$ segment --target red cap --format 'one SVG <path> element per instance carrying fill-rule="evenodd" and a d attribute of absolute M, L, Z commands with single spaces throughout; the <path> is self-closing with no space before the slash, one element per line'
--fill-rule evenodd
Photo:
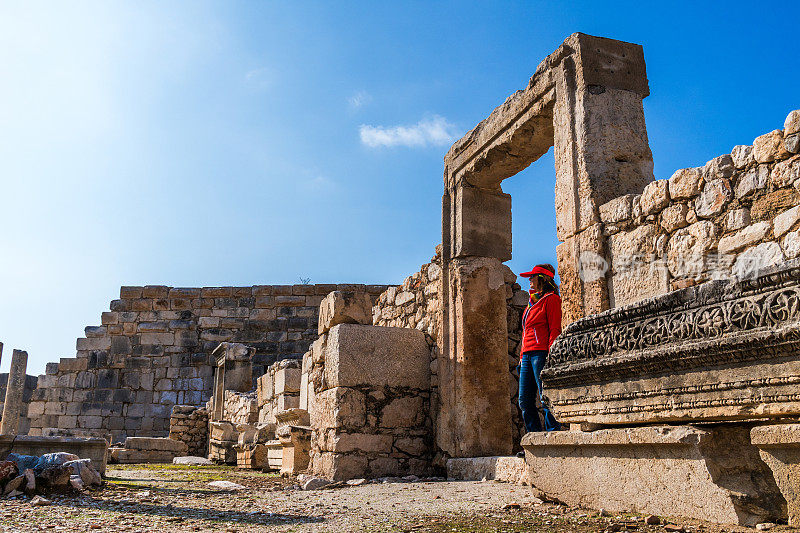
<path fill-rule="evenodd" d="M 529 278 L 535 275 L 540 274 L 547 276 L 554 279 L 554 273 L 542 267 L 537 266 L 531 271 L 518 274 L 522 277 Z"/>

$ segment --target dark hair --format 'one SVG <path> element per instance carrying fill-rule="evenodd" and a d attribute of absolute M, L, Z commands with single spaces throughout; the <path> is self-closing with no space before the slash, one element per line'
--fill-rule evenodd
<path fill-rule="evenodd" d="M 558 295 L 559 291 L 558 287 L 553 278 L 540 274 L 536 276 L 541 280 L 543 293 L 554 293 Z M 550 264 L 540 264 L 535 266 L 538 268 L 542 268 L 547 270 L 555 274 L 556 272 L 555 268 Z"/>

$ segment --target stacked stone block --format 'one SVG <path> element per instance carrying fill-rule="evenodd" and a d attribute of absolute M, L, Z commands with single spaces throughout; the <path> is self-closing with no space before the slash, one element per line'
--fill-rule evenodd
<path fill-rule="evenodd" d="M 436 254 L 429 263 L 422 265 L 419 271 L 406 278 L 401 286 L 390 287 L 379 296 L 373 309 L 373 324 L 380 326 L 411 328 L 425 332 L 431 349 L 431 395 L 432 413 L 436 414 L 438 406 L 438 364 L 439 350 L 437 344 L 441 323 L 440 285 L 441 281 L 441 244 L 436 249 Z M 510 384 L 510 393 L 513 430 L 514 452 L 521 449 L 519 443 L 523 432 L 521 413 L 518 406 L 519 356 L 521 337 L 521 318 L 528 301 L 528 295 L 516 281 L 516 276 L 508 267 L 504 266 L 504 280 L 506 287 L 509 369 L 511 375 Z"/>
<path fill-rule="evenodd" d="M 224 392 L 224 420 L 231 422 L 235 426 L 240 424 L 255 425 L 258 421 L 258 410 L 257 397 L 254 391 L 243 393 L 226 389 Z"/>
<path fill-rule="evenodd" d="M 207 451 L 209 412 L 206 408 L 188 405 L 177 405 L 172 408 L 170 420 L 170 425 L 169 438 L 178 441 L 184 442 L 187 446 L 187 454 L 193 456 L 206 457 Z"/>
<path fill-rule="evenodd" d="M 751 146 L 735 146 L 731 153 L 714 158 L 701 167 L 677 170 L 669 179 L 657 180 L 647 185 L 641 194 L 620 196 L 600 206 L 599 215 L 607 245 L 605 256 L 600 258 L 599 273 L 607 267 L 610 307 L 616 307 L 712 279 L 724 279 L 734 276 L 747 277 L 760 268 L 771 266 L 800 255 L 800 192 L 800 156 L 798 152 L 798 138 L 800 130 L 800 111 L 792 111 L 786 119 L 783 130 L 776 130 L 756 138 Z"/>
<path fill-rule="evenodd" d="M 433 456 L 433 436 L 430 403 L 430 348 L 425 334 L 416 329 L 330 322 L 320 323 L 321 334 L 305 358 L 305 376 L 308 380 L 302 402 L 308 406 L 312 431 L 310 469 L 315 475 L 337 480 L 359 477 L 375 477 L 413 474 L 424 475 L 430 472 Z M 358 297 L 344 298 L 328 295 L 322 306 L 358 306 Z M 357 316 L 358 312 L 332 310 L 323 314 L 328 317 Z"/>
<path fill-rule="evenodd" d="M 243 342 L 257 349 L 253 358 L 254 375 L 259 375 L 278 359 L 299 359 L 316 336 L 318 305 L 325 294 L 338 288 L 363 290 L 376 297 L 386 286 L 342 285 L 320 285 L 269 285 L 246 287 L 175 288 L 164 286 L 121 287 L 120 298 L 111 302 L 110 311 L 103 313 L 100 326 L 86 327 L 85 337 L 77 340 L 77 356 L 49 364 L 33 394 L 29 408 L 32 435 L 100 435 L 120 442 L 127 436 L 165 436 L 168 432 L 172 405 L 201 405 L 211 397 L 213 384 L 213 363 L 208 355 L 220 342 Z"/>
<path fill-rule="evenodd" d="M 262 424 L 276 424 L 278 413 L 299 407 L 299 401 L 301 374 L 301 361 L 293 360 L 280 361 L 269 367 L 266 373 L 257 379 L 258 414 L 257 421 Z"/>

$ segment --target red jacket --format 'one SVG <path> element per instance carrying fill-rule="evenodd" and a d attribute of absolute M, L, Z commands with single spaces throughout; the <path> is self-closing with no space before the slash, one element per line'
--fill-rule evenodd
<path fill-rule="evenodd" d="M 542 350 L 549 351 L 550 347 L 561 331 L 562 312 L 560 295 L 553 293 L 548 293 L 535 303 L 529 302 L 522 319 L 523 335 L 520 356 L 525 352 L 535 350 Z"/>

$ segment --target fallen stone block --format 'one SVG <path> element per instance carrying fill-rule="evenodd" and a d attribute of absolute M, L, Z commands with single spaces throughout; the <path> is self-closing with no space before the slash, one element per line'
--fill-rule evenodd
<path fill-rule="evenodd" d="M 448 459 L 447 464 L 447 479 L 452 480 L 464 480 L 479 481 L 485 479 L 524 485 L 529 483 L 527 467 L 523 458 L 511 456 L 492 456 L 488 457 L 462 458 Z"/>
<path fill-rule="evenodd" d="M 209 459 L 204 457 L 192 456 L 183 456 L 181 457 L 175 457 L 173 460 L 173 464 L 179 465 L 200 466 L 207 466 L 215 464 Z"/>
<path fill-rule="evenodd" d="M 208 482 L 208 485 L 214 488 L 231 491 L 238 490 L 246 489 L 246 487 L 242 485 L 232 482 L 224 480 L 220 480 L 216 481 Z"/>
<path fill-rule="evenodd" d="M 320 302 L 318 332 L 321 336 L 335 326 L 342 323 L 372 325 L 372 300 L 367 292 L 354 292 L 332 291 Z"/>
<path fill-rule="evenodd" d="M 166 451 L 173 452 L 177 454 L 185 454 L 188 448 L 185 442 L 167 438 L 139 437 L 128 437 L 125 441 L 125 449 L 132 450 L 155 451 Z"/>

